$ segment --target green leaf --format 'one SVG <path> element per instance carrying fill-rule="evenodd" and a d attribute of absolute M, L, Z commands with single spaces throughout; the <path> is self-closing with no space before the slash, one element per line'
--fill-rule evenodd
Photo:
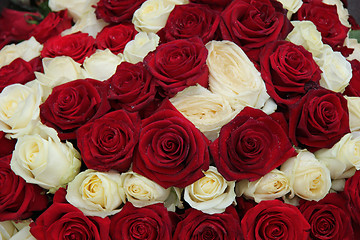
<path fill-rule="evenodd" d="M 43 17 L 44 19 L 51 11 L 51 10 L 48 5 L 48 0 L 41 2 L 38 7 L 39 7 L 39 11 Z"/>
<path fill-rule="evenodd" d="M 349 33 L 349 37 L 352 38 L 357 39 L 358 43 L 360 43 L 360 30 L 351 30 Z"/>

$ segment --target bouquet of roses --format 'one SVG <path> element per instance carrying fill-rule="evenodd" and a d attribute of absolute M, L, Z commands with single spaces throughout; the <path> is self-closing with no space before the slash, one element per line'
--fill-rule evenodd
<path fill-rule="evenodd" d="M 346 1 L 334 0 L 214 0 L 51 0 L 38 2 L 37 13 L 2 9 L 0 20 L 0 239 L 163 239 L 356 239 L 360 237 L 360 119 L 360 44 L 351 34 L 360 28 L 346 9 Z"/>

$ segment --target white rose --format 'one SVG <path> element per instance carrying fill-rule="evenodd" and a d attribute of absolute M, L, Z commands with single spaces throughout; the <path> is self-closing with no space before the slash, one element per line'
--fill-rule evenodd
<path fill-rule="evenodd" d="M 30 220 L 14 221 L 6 221 L 0 222 L 0 239 L 3 240 L 36 240 L 31 234 L 29 230 L 30 230 L 29 224 L 33 221 L 29 219 Z"/>
<path fill-rule="evenodd" d="M 337 13 L 339 17 L 339 19 L 342 25 L 347 26 L 345 27 L 351 28 L 351 26 L 348 20 L 349 16 L 349 13 L 347 9 L 346 8 L 345 9 L 341 0 L 322 0 L 323 3 L 330 5 L 335 5 L 337 9 Z"/>
<path fill-rule="evenodd" d="M 359 61 L 360 61 L 360 43 L 355 39 L 347 37 L 344 42 L 344 45 L 349 48 L 354 49 L 353 53 L 348 56 L 347 59 L 350 61 L 355 59 Z"/>
<path fill-rule="evenodd" d="M 331 184 L 330 172 L 323 163 L 322 163 L 311 153 L 305 150 L 299 152 L 297 156 L 289 159 L 282 165 L 280 170 L 290 179 L 290 185 L 292 189 L 291 193 L 290 198 L 294 197 L 294 194 L 303 199 L 311 201 L 312 200 L 318 201 L 325 197 L 330 190 Z"/>
<path fill-rule="evenodd" d="M 134 40 L 129 41 L 126 45 L 123 52 L 125 61 L 135 64 L 139 62 L 142 62 L 144 58 L 149 52 L 154 51 L 159 44 L 160 38 L 159 36 L 154 33 L 150 33 L 140 32 L 135 36 Z"/>
<path fill-rule="evenodd" d="M 12 221 L 2 221 L 4 222 L 0 222 L 0 239 L 3 240 L 8 240 L 14 235 L 18 232 L 15 226 Z"/>
<path fill-rule="evenodd" d="M 289 178 L 281 171 L 274 169 L 256 181 L 250 182 L 247 180 L 243 180 L 236 183 L 236 192 L 238 196 L 244 195 L 245 197 L 253 199 L 254 201 L 258 203 L 265 200 L 273 200 L 284 196 L 291 191 Z"/>
<path fill-rule="evenodd" d="M 97 5 L 95 4 L 100 0 L 75 0 L 77 1 L 69 0 L 49 0 L 48 4 L 51 10 L 56 12 L 59 11 L 63 10 L 68 9 L 69 13 L 74 19 L 76 21 L 82 17 L 85 14 L 90 11 L 94 11 L 93 5 Z"/>
<path fill-rule="evenodd" d="M 88 168 L 87 170 L 78 174 L 73 181 L 68 184 L 66 198 L 68 202 L 81 210 L 86 216 L 95 216 L 104 217 L 118 213 L 121 209 L 120 207 L 126 200 L 124 191 L 122 187 L 122 181 L 120 173 L 112 170 L 108 172 L 98 172 Z"/>
<path fill-rule="evenodd" d="M 345 135 L 330 149 L 323 149 L 319 150 L 314 153 L 317 158 L 327 166 L 330 171 L 332 179 L 336 179 L 349 178 L 354 175 L 356 170 L 360 170 L 360 132 L 353 132 Z"/>
<path fill-rule="evenodd" d="M 169 206 L 177 205 L 177 203 L 180 203 L 180 196 L 176 199 L 169 198 L 173 190 L 175 194 L 175 191 L 170 188 L 165 189 L 158 184 L 151 180 L 145 177 L 131 171 L 124 173 L 122 175 L 123 188 L 127 197 L 127 201 L 131 202 L 134 206 L 139 208 L 157 203 L 163 203 Z M 176 201 L 170 202 L 167 201 L 171 199 Z M 170 210 L 176 210 L 174 208 Z"/>
<path fill-rule="evenodd" d="M 215 167 L 210 166 L 208 170 L 204 172 L 205 176 L 198 180 L 194 183 L 186 187 L 184 191 L 184 199 L 191 207 L 201 211 L 208 214 L 222 213 L 229 206 L 235 201 L 236 194 L 235 193 L 235 181 L 226 181 L 223 176 L 219 173 Z"/>
<path fill-rule="evenodd" d="M 35 81 L 26 83 L 26 85 L 16 84 L 10 85 L 4 88 L 0 95 L 0 130 L 10 134 L 12 138 L 16 138 L 22 135 L 30 133 L 35 126 L 39 123 L 39 107 L 41 103 L 42 93 L 42 89 L 39 83 Z"/>
<path fill-rule="evenodd" d="M 36 57 L 40 56 L 40 53 L 43 47 L 43 45 L 36 41 L 37 40 L 33 37 L 32 37 L 28 40 L 20 42 L 22 43 L 8 45 L 4 46 L 0 51 L 0 68 L 9 64 L 14 60 L 17 58 L 21 58 L 26 61 L 29 61 Z"/>
<path fill-rule="evenodd" d="M 322 52 L 315 60 L 318 65 L 322 71 L 320 85 L 325 88 L 337 92 L 343 92 L 348 85 L 352 77 L 352 68 L 350 63 L 346 59 L 340 52 L 334 52 L 329 45 L 324 45 Z"/>
<path fill-rule="evenodd" d="M 38 185 L 45 189 L 47 189 L 52 193 L 56 191 L 59 187 L 65 186 L 68 182 L 72 181 L 79 172 L 81 164 L 79 152 L 74 148 L 70 142 L 62 143 L 58 137 L 57 133 L 54 129 L 44 126 L 40 134 L 26 135 L 18 138 L 12 157 L 10 165 L 12 170 L 18 175 L 22 177 L 26 182 Z"/>
<path fill-rule="evenodd" d="M 213 93 L 208 90 L 200 85 L 191 86 L 176 94 L 170 101 L 175 107 L 179 111 L 199 129 L 208 139 L 213 141 L 217 138 L 220 131 L 221 127 L 231 121 L 241 109 L 235 112 L 231 107 L 228 101 L 222 96 L 218 94 Z"/>
<path fill-rule="evenodd" d="M 288 10 L 288 11 L 287 15 L 290 20 L 292 14 L 297 12 L 301 6 L 302 6 L 303 2 L 302 0 L 276 0 L 281 3 L 282 3 L 284 9 Z"/>
<path fill-rule="evenodd" d="M 347 102 L 348 109 L 349 113 L 349 123 L 351 132 L 357 131 L 360 130 L 360 97 L 353 97 L 343 96 L 346 98 Z"/>
<path fill-rule="evenodd" d="M 286 39 L 287 40 L 297 45 L 301 45 L 307 50 L 313 54 L 313 56 L 316 56 L 322 53 L 323 44 L 321 34 L 316 28 L 316 26 L 310 21 L 291 21 L 292 25 L 294 26 L 293 30 L 289 33 Z"/>
<path fill-rule="evenodd" d="M 270 97 L 267 93 L 265 84 L 259 72 L 240 47 L 234 43 L 229 41 L 212 41 L 206 44 L 208 51 L 207 63 L 209 70 L 209 86 L 211 91 L 222 96 L 227 99 L 234 110 L 242 109 L 245 106 L 250 106 L 256 108 L 261 108 Z"/>
<path fill-rule="evenodd" d="M 83 64 L 85 71 L 86 77 L 98 80 L 103 81 L 108 79 L 115 73 L 118 66 L 122 61 L 122 55 L 116 55 L 112 53 L 109 49 L 104 49 L 106 50 L 98 50 L 93 54 L 89 57 L 86 58 Z"/>

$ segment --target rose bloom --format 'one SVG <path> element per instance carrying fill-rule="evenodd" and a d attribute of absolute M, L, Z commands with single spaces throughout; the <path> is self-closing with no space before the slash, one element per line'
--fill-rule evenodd
<path fill-rule="evenodd" d="M 355 224 L 360 224 L 360 215 L 358 214 L 360 210 L 360 191 L 359 193 L 360 185 L 360 171 L 356 171 L 354 175 L 346 181 L 344 191 L 344 193 L 348 200 L 347 201 L 347 208 L 350 213 L 352 219 Z M 354 230 L 356 230 L 355 227 Z"/>
<path fill-rule="evenodd" d="M 66 202 L 65 198 L 66 190 L 62 188 L 55 193 L 53 200 L 54 203 L 36 219 L 36 221 L 30 224 L 31 229 L 30 230 L 31 234 L 38 240 L 57 240 L 73 238 L 88 240 L 109 240 L 109 228 L 110 222 L 108 218 L 94 217 L 87 217 L 77 208 Z"/>
<path fill-rule="evenodd" d="M 273 200 L 269 201 L 263 201 L 247 211 L 241 222 L 241 228 L 245 238 L 249 240 L 262 239 L 286 239 L 301 240 L 309 238 L 309 234 L 310 226 L 299 210 L 295 207 L 289 204 L 283 203 L 278 200 Z"/>
<path fill-rule="evenodd" d="M 242 48 L 252 61 L 258 61 L 260 49 L 267 43 L 277 40 L 284 40 L 288 33 L 292 30 L 292 26 L 286 15 L 286 11 L 283 9 L 282 4 L 276 1 L 264 0 L 258 0 L 254 1 L 246 0 L 236 0 L 231 2 L 221 14 L 222 21 L 220 23 L 220 28 L 223 39 L 231 41 L 242 47 Z"/>
<path fill-rule="evenodd" d="M 251 106 L 257 108 L 261 108 L 269 98 L 269 95 L 267 94 L 265 84 L 259 72 L 239 46 L 232 42 L 228 41 L 212 41 L 206 44 L 206 48 L 208 49 L 208 54 L 206 62 L 209 68 L 209 87 L 211 92 L 221 95 L 226 99 L 227 99 L 234 110 L 239 110 L 246 106 Z"/>
<path fill-rule="evenodd" d="M 360 115 L 360 104 L 359 106 L 360 101 L 360 97 L 349 97 L 345 96 L 345 98 L 347 101 L 348 108 L 349 112 L 349 123 L 350 131 L 352 131 L 352 132 L 360 130 L 360 121 L 359 123 Z"/>
<path fill-rule="evenodd" d="M 160 203 L 147 206 L 140 208 L 136 208 L 128 201 L 122 209 L 122 211 L 115 215 L 111 217 L 110 236 L 112 240 L 129 239 L 157 240 L 171 239 L 172 231 L 173 226 L 171 220 L 169 213 L 165 207 Z"/>
<path fill-rule="evenodd" d="M 360 61 L 355 59 L 351 61 L 350 62 L 352 69 L 352 77 L 350 81 L 343 94 L 348 96 L 359 97 L 360 97 Z"/>
<path fill-rule="evenodd" d="M 135 36 L 134 40 L 129 41 L 126 45 L 124 49 L 124 60 L 131 63 L 135 64 L 139 62 L 142 62 L 145 56 L 150 52 L 154 51 L 159 44 L 160 39 L 159 36 L 154 33 L 150 33 L 140 32 Z"/>
<path fill-rule="evenodd" d="M 321 76 L 321 71 L 319 67 L 312 58 L 312 54 L 302 47 L 286 41 L 277 41 L 266 45 L 267 47 L 262 50 L 260 58 L 261 74 L 265 82 L 268 94 L 279 104 L 288 105 L 296 103 L 306 92 L 306 88 L 307 84 L 319 83 Z"/>
<path fill-rule="evenodd" d="M 222 213 L 229 206 L 235 201 L 235 181 L 226 181 L 217 170 L 214 166 L 210 166 L 208 170 L 204 172 L 205 176 L 190 185 L 185 187 L 184 194 L 184 199 L 191 207 L 201 211 L 208 214 Z"/>
<path fill-rule="evenodd" d="M 346 99 L 339 93 L 324 89 L 319 88 L 317 89 L 310 89 L 297 103 L 290 107 L 289 116 L 289 136 L 294 145 L 307 148 L 308 150 L 313 152 L 322 148 L 331 148 L 344 135 L 350 131 L 349 126 L 349 114 Z"/>
<path fill-rule="evenodd" d="M 125 194 L 122 185 L 122 179 L 120 174 L 116 171 L 102 172 L 98 172 L 92 169 L 88 169 L 80 173 L 68 184 L 66 199 L 69 203 L 81 210 L 86 216 L 95 216 L 104 217 L 118 213 L 121 209 L 120 206 L 126 202 Z"/>
<path fill-rule="evenodd" d="M 11 155 L 0 158 L 0 185 L 1 189 L 0 196 L 0 221 L 11 220 L 16 220 L 25 219 L 32 216 L 36 211 L 41 211 L 46 209 L 48 203 L 48 199 L 41 188 L 37 186 L 32 184 L 26 183 L 24 179 L 17 175 L 11 170 L 10 165 Z"/>
<path fill-rule="evenodd" d="M 224 240 L 228 239 L 237 240 L 244 239 L 241 232 L 239 218 L 236 211 L 234 207 L 230 206 L 223 213 L 210 215 L 197 210 L 190 207 L 185 213 L 181 221 L 177 225 L 173 236 L 173 240 L 192 239 L 215 239 Z"/>
<path fill-rule="evenodd" d="M 25 240 L 36 240 L 32 235 L 30 232 L 30 228 L 29 224 L 33 221 L 30 219 L 26 220 L 20 221 L 4 221 L 0 222 L 0 235 L 1 239 L 7 240 L 10 239 L 14 240 L 18 239 Z"/>
<path fill-rule="evenodd" d="M 206 171 L 209 166 L 209 152 L 208 148 L 209 142 L 206 138 L 195 126 L 179 113 L 169 101 L 165 101 L 158 110 L 149 117 L 143 120 L 142 123 L 138 148 L 133 164 L 133 171 L 146 177 L 154 181 L 165 188 L 172 186 L 183 188 L 204 176 L 202 170 Z"/>
<path fill-rule="evenodd" d="M 275 115 L 269 116 L 260 110 L 246 107 L 231 121 L 222 128 L 218 139 L 213 142 L 210 147 L 211 153 L 219 172 L 229 181 L 246 179 L 253 181 L 258 179 L 267 173 L 284 163 L 287 159 L 296 155 L 296 153 L 291 144 L 282 126 L 278 123 Z"/>
<path fill-rule="evenodd" d="M 79 0 L 75 1 L 69 0 L 49 0 L 48 5 L 50 9 L 54 12 L 56 12 L 67 9 L 69 13 L 69 15 L 73 17 L 76 23 L 77 22 L 89 11 L 94 11 L 92 5 L 96 4 L 99 0 Z"/>
<path fill-rule="evenodd" d="M 154 76 L 156 84 L 162 89 L 162 95 L 171 97 L 188 86 L 194 85 L 198 83 L 204 87 L 208 87 L 208 76 L 209 72 L 208 67 L 206 64 L 207 50 L 202 42 L 200 38 L 193 38 L 191 39 L 180 39 L 159 45 L 154 52 L 150 52 L 144 59 L 144 63 L 150 72 Z"/>
<path fill-rule="evenodd" d="M 330 189 L 331 185 L 330 171 L 326 167 L 323 163 L 322 163 L 311 153 L 303 149 L 296 157 L 289 158 L 283 165 L 282 163 L 280 170 L 290 179 L 291 193 L 290 198 L 294 198 L 294 195 L 298 196 L 303 199 L 311 201 L 312 200 L 318 201 L 325 197 L 328 193 Z"/>
<path fill-rule="evenodd" d="M 316 239 L 323 240 L 327 239 L 340 240 L 348 240 L 355 239 L 351 222 L 350 212 L 344 207 L 347 203 L 345 198 L 344 198 L 339 194 L 334 193 L 330 193 L 323 199 L 318 202 L 312 201 L 301 201 L 299 208 L 305 218 L 309 223 L 311 227 L 310 235 L 312 239 Z"/>
<path fill-rule="evenodd" d="M 3 157 L 8 155 L 12 153 L 15 147 L 16 141 L 15 139 L 9 140 L 11 139 L 6 138 L 6 133 L 2 131 L 0 131 L 0 157 Z"/>
<path fill-rule="evenodd" d="M 45 42 L 44 47 L 41 53 L 42 58 L 48 57 L 52 58 L 58 56 L 68 56 L 72 58 L 77 62 L 82 64 L 86 57 L 91 56 L 95 51 L 95 42 L 94 38 L 85 33 L 78 32 L 76 33 L 64 36 L 57 36 L 52 38 Z"/>
<path fill-rule="evenodd" d="M 120 110 L 111 112 L 84 125 L 77 130 L 76 135 L 78 147 L 81 153 L 82 159 L 87 167 L 93 169 L 100 171 L 109 171 L 110 169 L 114 169 L 120 172 L 124 172 L 128 170 L 132 162 L 135 148 L 138 142 L 140 126 L 140 119 L 137 113 L 129 113 L 123 110 Z"/>

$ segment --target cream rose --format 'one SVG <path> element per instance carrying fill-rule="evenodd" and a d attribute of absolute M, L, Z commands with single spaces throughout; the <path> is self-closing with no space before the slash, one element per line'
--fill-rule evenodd
<path fill-rule="evenodd" d="M 228 101 L 222 96 L 211 92 L 207 89 L 199 85 L 189 87 L 178 93 L 174 97 L 170 99 L 170 102 L 189 120 L 210 140 L 214 141 L 218 137 L 221 127 L 231 121 L 241 109 L 234 111 L 231 107 Z"/>
<path fill-rule="evenodd" d="M 68 202 L 81 210 L 86 216 L 95 216 L 104 217 L 118 213 L 121 209 L 121 205 L 126 202 L 124 190 L 122 187 L 122 179 L 120 173 L 112 170 L 108 172 L 99 172 L 91 169 L 87 169 L 76 176 L 74 180 L 69 183 L 66 196 Z"/>
<path fill-rule="evenodd" d="M 92 6 L 97 4 L 96 3 L 100 0 L 75 0 L 77 1 L 69 0 L 49 0 L 48 4 L 51 10 L 56 12 L 61 10 L 68 9 L 69 13 L 73 17 L 75 21 L 79 20 L 83 15 L 90 11 L 94 10 Z"/>
<path fill-rule="evenodd" d="M 351 97 L 345 96 L 347 102 L 349 114 L 349 121 L 350 129 L 352 132 L 360 130 L 360 97 Z"/>
<path fill-rule="evenodd" d="M 86 58 L 83 64 L 85 70 L 85 74 L 87 78 L 91 78 L 102 81 L 106 80 L 112 76 L 116 71 L 118 65 L 122 62 L 123 58 L 122 55 L 115 55 L 108 49 L 104 49 L 106 50 L 98 50 L 93 54 L 90 57 Z"/>
<path fill-rule="evenodd" d="M 353 53 L 348 56 L 347 59 L 350 61 L 355 59 L 359 61 L 360 61 L 360 43 L 355 39 L 347 37 L 344 42 L 344 45 L 349 48 L 354 49 Z"/>
<path fill-rule="evenodd" d="M 276 0 L 281 3 L 282 3 L 284 9 L 288 10 L 288 11 L 287 15 L 289 19 L 291 18 L 292 14 L 297 12 L 300 8 L 302 6 L 303 2 L 302 0 Z"/>
<path fill-rule="evenodd" d="M 189 186 L 185 187 L 184 194 L 184 199 L 191 207 L 201 211 L 208 214 L 222 213 L 229 206 L 235 201 L 236 194 L 235 193 L 235 181 L 226 181 L 223 176 L 219 173 L 215 167 L 210 166 L 208 171 L 204 172 L 205 176 Z"/>
<path fill-rule="evenodd" d="M 17 84 L 10 85 L 4 88 L 0 95 L 0 130 L 5 132 L 9 134 L 11 138 L 16 138 L 22 136 L 20 135 L 29 134 L 33 129 L 39 122 L 39 106 L 41 103 L 42 93 L 42 89 L 39 83 L 35 81 L 31 81 L 25 85 Z"/>
<path fill-rule="evenodd" d="M 24 220 L 20 221 L 6 221 L 0 222 L 0 239 L 3 240 L 36 240 L 31 234 L 29 230 L 30 230 L 29 224 L 33 221 L 31 220 Z"/>
<path fill-rule="evenodd" d="M 39 134 L 26 135 L 18 138 L 12 157 L 10 165 L 12 170 L 18 175 L 22 177 L 26 182 L 38 185 L 52 193 L 54 193 L 59 187 L 63 187 L 75 177 L 79 172 L 81 164 L 79 152 L 74 148 L 70 142 L 62 143 L 58 137 L 57 133 L 54 129 L 44 126 L 43 126 Z"/>
<path fill-rule="evenodd" d="M 301 198 L 309 201 L 313 200 L 318 201 L 325 197 L 330 190 L 331 184 L 330 172 L 323 163 L 322 163 L 311 153 L 305 150 L 299 152 L 297 156 L 289 159 L 281 166 L 280 170 L 290 179 L 291 192 L 290 199 L 296 195 Z"/>
<path fill-rule="evenodd" d="M 241 109 L 245 106 L 250 106 L 256 108 L 261 108 L 270 97 L 267 93 L 265 84 L 259 72 L 240 47 L 234 43 L 229 41 L 212 41 L 206 44 L 208 51 L 207 63 L 209 70 L 209 84 L 210 90 L 214 93 L 221 95 L 228 100 L 230 104 L 235 111 Z"/>
<path fill-rule="evenodd" d="M 150 52 L 155 50 L 158 45 L 159 45 L 160 37 L 154 33 L 150 33 L 140 32 L 135 36 L 134 40 L 129 41 L 126 45 L 123 52 L 125 61 L 135 64 L 139 62 L 143 61 L 144 57 Z"/>
<path fill-rule="evenodd" d="M 126 195 L 128 201 L 132 203 L 136 207 L 142 207 L 153 204 L 158 203 L 164 203 L 165 206 L 171 206 L 169 210 L 174 211 L 176 206 L 181 206 L 180 195 L 176 194 L 176 190 L 172 188 L 165 189 L 156 183 L 145 177 L 131 171 L 122 174 L 122 186 Z M 171 198 L 171 194 L 175 194 L 175 198 Z M 171 199 L 171 202 L 167 201 Z"/>
<path fill-rule="evenodd" d="M 250 183 L 248 180 L 243 180 L 236 183 L 236 192 L 238 197 L 242 195 L 253 200 L 258 203 L 265 200 L 273 200 L 284 196 L 289 193 L 291 189 L 290 184 L 290 179 L 281 171 L 275 169 L 270 172 L 259 179 Z"/>

